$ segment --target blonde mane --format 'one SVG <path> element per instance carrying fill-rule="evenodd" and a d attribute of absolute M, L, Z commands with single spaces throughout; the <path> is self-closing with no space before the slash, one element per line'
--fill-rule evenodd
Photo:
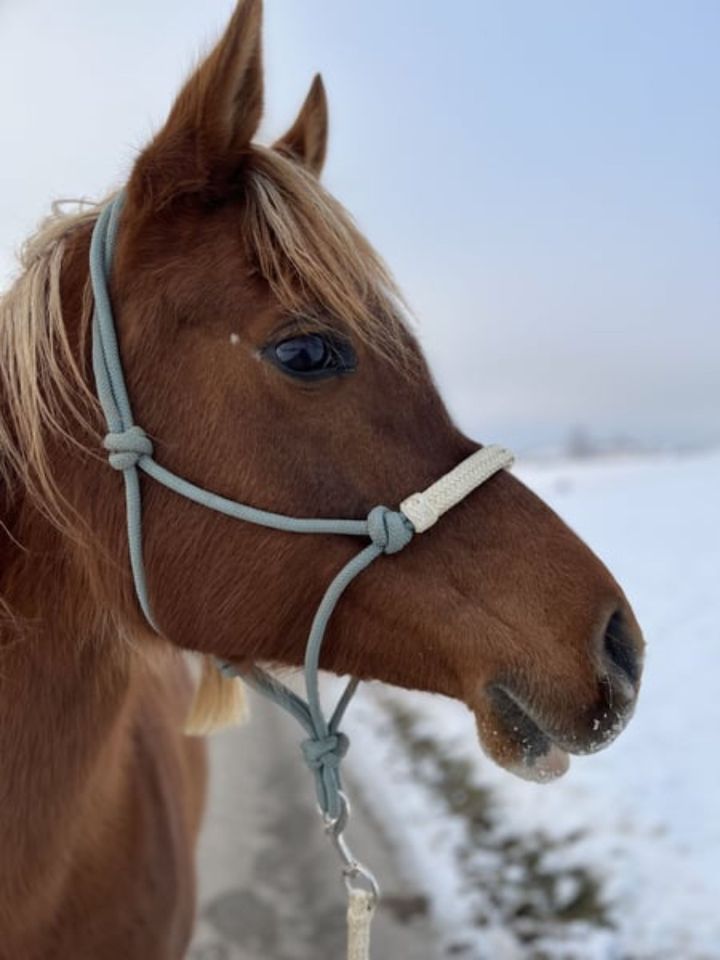
<path fill-rule="evenodd" d="M 64 321 L 61 297 L 61 276 L 68 237 L 97 219 L 100 205 L 80 203 L 72 212 L 65 211 L 63 204 L 55 203 L 51 214 L 25 243 L 20 254 L 21 273 L 9 289 L 0 298 L 0 477 L 8 499 L 19 489 L 23 490 L 42 513 L 66 533 L 73 535 L 78 519 L 60 493 L 52 473 L 47 451 L 47 435 L 60 436 L 70 443 L 79 442 L 67 428 L 72 422 L 87 432 L 96 400 L 81 370 L 81 358 L 74 355 Z M 85 322 L 91 311 L 89 288 L 85 294 Z"/>

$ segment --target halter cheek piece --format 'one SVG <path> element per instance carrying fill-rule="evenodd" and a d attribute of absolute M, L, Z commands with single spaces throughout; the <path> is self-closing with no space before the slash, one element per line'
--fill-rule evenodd
<path fill-rule="evenodd" d="M 124 474 L 130 563 L 138 601 L 148 622 L 156 630 L 148 595 L 142 550 L 142 509 L 138 469 L 176 493 L 196 503 L 245 522 L 299 534 L 335 534 L 369 538 L 370 543 L 354 556 L 332 580 L 315 614 L 307 644 L 305 659 L 306 702 L 271 675 L 257 667 L 241 675 L 243 680 L 293 715 L 308 733 L 301 747 L 306 763 L 315 775 L 319 805 L 345 863 L 345 877 L 370 876 L 353 860 L 341 837 L 348 810 L 341 788 L 340 766 L 350 741 L 338 728 L 359 681 L 350 680 L 328 721 L 324 715 L 319 696 L 318 675 L 320 652 L 327 624 L 341 596 L 353 580 L 381 555 L 401 552 L 416 535 L 429 529 L 439 518 L 497 472 L 513 464 L 512 454 L 500 446 L 489 446 L 477 451 L 423 492 L 410 495 L 396 511 L 380 505 L 372 509 L 365 520 L 296 518 L 261 510 L 211 493 L 168 471 L 154 459 L 152 441 L 134 421 L 121 362 L 108 285 L 124 194 L 120 192 L 103 210 L 95 226 L 90 249 L 90 271 L 95 303 L 92 331 L 92 359 L 98 397 L 109 429 L 104 441 L 111 466 Z M 219 670 L 228 677 L 239 675 L 230 662 L 218 661 Z"/>

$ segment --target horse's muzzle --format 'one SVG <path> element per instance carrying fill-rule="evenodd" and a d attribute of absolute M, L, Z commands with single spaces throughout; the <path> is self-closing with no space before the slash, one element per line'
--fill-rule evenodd
<path fill-rule="evenodd" d="M 507 677 L 486 686 L 477 703 L 473 704 L 480 740 L 487 753 L 502 766 L 525 779 L 543 782 L 560 777 L 569 767 L 569 754 L 589 754 L 604 749 L 624 730 L 634 712 L 642 673 L 643 639 L 632 614 L 617 609 L 602 626 L 594 643 L 588 663 L 590 677 L 583 693 L 571 689 L 560 681 L 549 689 L 524 690 L 518 681 Z"/>

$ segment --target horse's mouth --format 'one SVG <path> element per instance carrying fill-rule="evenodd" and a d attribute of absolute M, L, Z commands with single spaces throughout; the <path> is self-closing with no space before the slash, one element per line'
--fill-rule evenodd
<path fill-rule="evenodd" d="M 569 754 L 557 745 L 554 740 L 531 714 L 528 708 L 523 704 L 503 686 L 494 686 L 489 692 L 490 710 L 495 724 L 493 740 L 507 740 L 503 756 L 497 756 L 497 748 L 488 751 L 507 769 L 521 778 L 537 782 L 547 782 L 562 776 L 569 767 Z M 482 744 L 489 748 L 481 723 L 478 727 Z"/>
<path fill-rule="evenodd" d="M 579 730 L 562 735 L 550 729 L 530 706 L 503 685 L 493 685 L 486 692 L 483 706 L 475 709 L 479 737 L 484 750 L 501 766 L 523 779 L 544 783 L 560 778 L 569 769 L 569 754 L 588 754 L 604 748 L 623 730 L 631 716 L 635 697 L 630 696 L 614 708 L 599 711 L 596 719 L 582 722 Z"/>

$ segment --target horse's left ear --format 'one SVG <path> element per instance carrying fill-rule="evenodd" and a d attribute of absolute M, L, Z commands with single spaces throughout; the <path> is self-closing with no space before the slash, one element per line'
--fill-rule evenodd
<path fill-rule="evenodd" d="M 286 154 L 297 160 L 319 177 L 323 168 L 327 151 L 328 129 L 328 109 L 326 93 L 321 76 L 317 74 L 313 81 L 308 94 L 296 120 L 288 132 L 273 145 L 273 149 Z"/>
<path fill-rule="evenodd" d="M 210 54 L 191 76 L 178 96 L 165 124 L 137 161 L 129 186 L 129 198 L 142 206 L 161 207 L 176 195 L 207 190 L 221 191 L 231 182 L 241 164 L 260 123 L 263 105 L 263 79 L 261 45 L 262 0 L 239 0 L 225 33 Z"/>

